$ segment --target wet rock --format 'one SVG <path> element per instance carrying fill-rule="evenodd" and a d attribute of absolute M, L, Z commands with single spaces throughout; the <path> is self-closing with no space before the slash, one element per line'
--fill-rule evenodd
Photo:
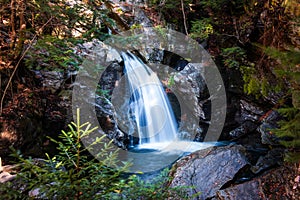
<path fill-rule="evenodd" d="M 92 54 L 94 49 L 97 47 L 99 47 L 103 45 L 103 44 L 100 40 L 94 39 L 92 41 L 83 43 L 81 45 L 80 43 L 75 46 L 74 49 L 74 53 L 79 56 L 83 58 L 85 58 L 87 56 Z"/>
<path fill-rule="evenodd" d="M 278 92 L 269 92 L 267 96 L 265 97 L 266 101 L 274 105 L 276 105 L 280 100 L 281 99 L 286 95 L 286 92 L 285 91 L 282 91 Z M 275 86 L 270 86 L 273 87 Z"/>
<path fill-rule="evenodd" d="M 118 128 L 118 123 L 117 123 L 115 114 L 113 106 L 109 100 L 104 97 L 97 97 L 96 100 L 95 108 L 96 114 L 97 117 L 100 125 L 103 131 L 107 134 L 108 138 L 113 139 L 114 143 L 119 147 L 126 149 L 126 145 L 127 138 L 125 134 Z"/>
<path fill-rule="evenodd" d="M 236 139 L 251 133 L 255 131 L 258 127 L 260 123 L 260 119 L 263 115 L 264 113 L 263 109 L 258 106 L 254 105 L 254 104 L 244 100 L 239 100 L 240 105 L 236 112 L 234 119 L 236 120 L 234 120 L 238 125 L 237 127 L 230 131 L 228 135 L 230 139 Z"/>
<path fill-rule="evenodd" d="M 239 120 L 240 122 L 249 121 L 255 122 L 259 121 L 260 117 L 262 117 L 264 113 L 263 109 L 251 103 L 244 100 L 240 100 L 240 107 L 241 111 L 240 116 L 238 116 L 240 120 Z"/>
<path fill-rule="evenodd" d="M 164 51 L 160 49 L 152 49 L 148 48 L 147 50 L 146 48 L 146 56 L 147 56 L 146 58 L 149 62 L 154 63 L 161 63 L 163 60 L 164 55 Z"/>
<path fill-rule="evenodd" d="M 174 79 L 175 83 L 179 84 L 179 86 L 176 85 L 177 89 L 184 94 L 191 94 L 196 97 L 199 98 L 201 93 L 203 93 L 206 88 L 206 85 L 202 75 L 200 69 L 194 65 L 190 64 L 189 64 L 185 66 L 184 69 L 174 75 Z M 186 91 L 189 89 L 191 91 Z M 183 86 L 186 85 L 186 87 Z"/>
<path fill-rule="evenodd" d="M 198 151 L 187 156 L 181 159 L 174 164 L 172 173 L 173 179 L 171 183 L 171 187 L 182 186 L 193 186 L 193 189 L 188 189 L 188 195 L 191 196 L 199 192 L 201 193 L 199 199 L 211 198 L 215 196 L 217 191 L 221 189 L 223 185 L 224 185 L 234 179 L 235 175 L 243 168 L 249 164 L 244 154 L 245 149 L 241 146 L 237 145 L 235 146 L 215 147 L 202 150 Z"/>
<path fill-rule="evenodd" d="M 273 110 L 267 113 L 265 118 L 262 120 L 262 124 L 258 127 L 257 131 L 261 134 L 261 139 L 263 144 L 276 145 L 280 144 L 279 143 L 279 139 L 272 131 L 272 129 L 278 128 L 278 126 L 277 122 L 281 120 L 282 118 L 277 111 L 273 111 Z"/>
<path fill-rule="evenodd" d="M 77 54 L 83 58 L 88 56 L 88 59 L 83 64 L 79 72 L 80 76 L 78 77 L 80 81 L 74 83 L 73 86 L 78 94 L 76 97 L 76 102 L 79 102 L 81 108 L 85 104 L 95 106 L 95 112 L 101 128 L 109 138 L 113 140 L 116 145 L 122 148 L 125 148 L 125 136 L 122 131 L 118 129 L 118 125 L 116 121 L 114 108 L 109 99 L 111 98 L 113 90 L 117 84 L 117 82 L 121 75 L 123 69 L 119 62 L 122 60 L 119 53 L 113 48 L 98 40 L 94 39 L 93 41 L 77 45 L 75 50 Z M 97 69 L 90 66 L 89 62 L 95 62 L 100 65 L 95 66 Z M 96 94 L 94 87 L 97 83 Z M 101 66 L 104 62 L 108 66 Z M 73 95 L 75 94 L 73 89 Z"/>
<path fill-rule="evenodd" d="M 112 62 L 106 69 L 102 74 L 102 75 L 100 79 L 98 87 L 100 89 L 96 92 L 100 93 L 100 95 L 103 95 L 109 98 L 111 96 L 112 92 L 121 76 L 123 69 L 123 68 L 120 64 L 116 62 Z"/>
<path fill-rule="evenodd" d="M 162 58 L 161 56 L 160 62 L 165 65 L 167 65 L 172 68 L 176 70 L 177 71 L 179 71 L 183 70 L 185 66 L 187 66 L 189 62 L 182 57 L 178 55 L 168 51 L 162 51 L 163 53 Z"/>

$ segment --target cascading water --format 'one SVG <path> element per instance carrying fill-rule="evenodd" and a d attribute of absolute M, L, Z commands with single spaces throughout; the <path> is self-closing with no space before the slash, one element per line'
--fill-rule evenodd
<path fill-rule="evenodd" d="M 176 140 L 177 130 L 177 125 L 172 108 L 162 85 L 155 72 L 154 72 L 137 57 L 130 52 L 121 54 L 124 61 L 125 70 L 124 71 L 126 75 L 128 87 L 129 87 L 130 96 L 128 112 L 128 118 L 130 123 L 129 134 L 131 137 L 131 144 L 133 147 L 133 136 L 134 132 L 139 136 L 139 143 L 138 148 L 153 148 L 157 144 L 166 144 Z"/>
<path fill-rule="evenodd" d="M 130 142 L 129 145 L 129 151 L 120 151 L 119 158 L 133 163 L 130 169 L 133 172 L 139 171 L 148 172 L 154 171 L 168 166 L 182 156 L 195 151 L 217 145 L 217 142 L 193 142 L 193 138 L 182 138 L 178 132 L 179 127 L 177 123 L 171 106 L 168 98 L 160 80 L 155 72 L 141 61 L 137 56 L 129 52 L 126 53 L 122 52 L 121 55 L 124 62 L 124 75 L 116 84 L 112 97 L 112 101 L 117 113 L 118 121 L 118 127 L 129 135 Z"/>

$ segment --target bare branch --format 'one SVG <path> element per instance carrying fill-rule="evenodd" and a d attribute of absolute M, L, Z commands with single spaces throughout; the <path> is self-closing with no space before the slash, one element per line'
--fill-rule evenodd
<path fill-rule="evenodd" d="M 186 17 L 184 8 L 184 4 L 183 0 L 181 0 L 181 5 L 183 18 L 184 26 L 186 35 L 188 35 L 188 31 L 186 21 Z"/>

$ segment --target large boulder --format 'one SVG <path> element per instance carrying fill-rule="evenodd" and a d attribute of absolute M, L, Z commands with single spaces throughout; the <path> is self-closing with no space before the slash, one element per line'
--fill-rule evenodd
<path fill-rule="evenodd" d="M 170 185 L 171 187 L 182 186 L 193 186 L 193 188 L 187 191 L 190 197 L 195 194 L 200 193 L 199 199 L 205 199 L 214 197 L 219 190 L 225 185 L 233 180 L 238 172 L 249 164 L 245 155 L 245 150 L 242 146 L 238 145 L 229 145 L 231 146 L 219 147 L 214 147 L 203 150 L 198 151 L 191 154 L 181 159 L 175 163 L 171 172 L 173 179 Z"/>

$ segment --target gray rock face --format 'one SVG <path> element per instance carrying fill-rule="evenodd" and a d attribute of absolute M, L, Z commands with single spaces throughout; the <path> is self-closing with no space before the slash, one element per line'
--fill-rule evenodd
<path fill-rule="evenodd" d="M 186 185 L 187 186 L 193 186 L 194 188 L 188 190 L 188 195 L 191 196 L 199 192 L 201 193 L 199 197 L 193 199 L 202 199 L 211 198 L 215 196 L 217 191 L 221 189 L 223 185 L 234 179 L 235 175 L 244 167 L 249 164 L 244 154 L 245 149 L 241 146 L 237 146 L 215 147 L 202 150 L 196 152 L 176 162 L 174 166 L 173 165 L 174 170 L 172 174 L 174 178 L 171 183 L 171 187 Z"/>
<path fill-rule="evenodd" d="M 137 9 L 133 12 L 135 12 L 135 19 L 134 21 L 138 24 L 142 25 L 144 27 L 153 27 L 151 20 L 150 20 L 143 10 L 139 9 Z"/>
<path fill-rule="evenodd" d="M 250 200 L 248 199 L 255 200 L 261 200 L 262 198 L 262 189 L 259 180 L 252 180 L 254 181 L 245 182 L 247 183 L 237 185 L 233 187 L 218 191 L 217 194 L 217 198 L 214 199 L 229 200 Z"/>
<path fill-rule="evenodd" d="M 179 72 L 174 72 L 170 74 L 173 78 L 174 82 L 170 87 L 175 94 L 179 101 L 180 102 L 185 102 L 180 105 L 182 111 L 185 111 L 181 114 L 180 133 L 191 133 L 197 137 L 200 137 L 202 128 L 198 126 L 200 118 L 203 121 L 208 120 L 203 110 L 203 102 L 200 102 L 200 98 L 206 89 L 206 85 L 203 78 L 201 73 L 197 67 L 192 64 L 189 64 L 184 67 L 184 69 Z M 187 139 L 196 139 L 192 138 L 188 135 L 180 138 Z"/>
<path fill-rule="evenodd" d="M 205 89 L 205 83 L 199 71 L 194 65 L 190 64 L 188 64 L 185 68 L 178 73 L 174 73 L 174 82 L 175 84 L 170 88 L 179 93 L 177 95 L 181 97 L 186 101 L 191 103 L 190 107 L 189 108 L 192 112 L 192 113 L 198 117 L 205 119 L 204 113 L 199 104 L 198 99 Z"/>
<path fill-rule="evenodd" d="M 0 183 L 5 183 L 5 182 L 13 180 L 16 176 L 17 175 L 11 175 L 11 174 L 7 172 L 3 172 L 1 173 L 0 174 Z"/>

